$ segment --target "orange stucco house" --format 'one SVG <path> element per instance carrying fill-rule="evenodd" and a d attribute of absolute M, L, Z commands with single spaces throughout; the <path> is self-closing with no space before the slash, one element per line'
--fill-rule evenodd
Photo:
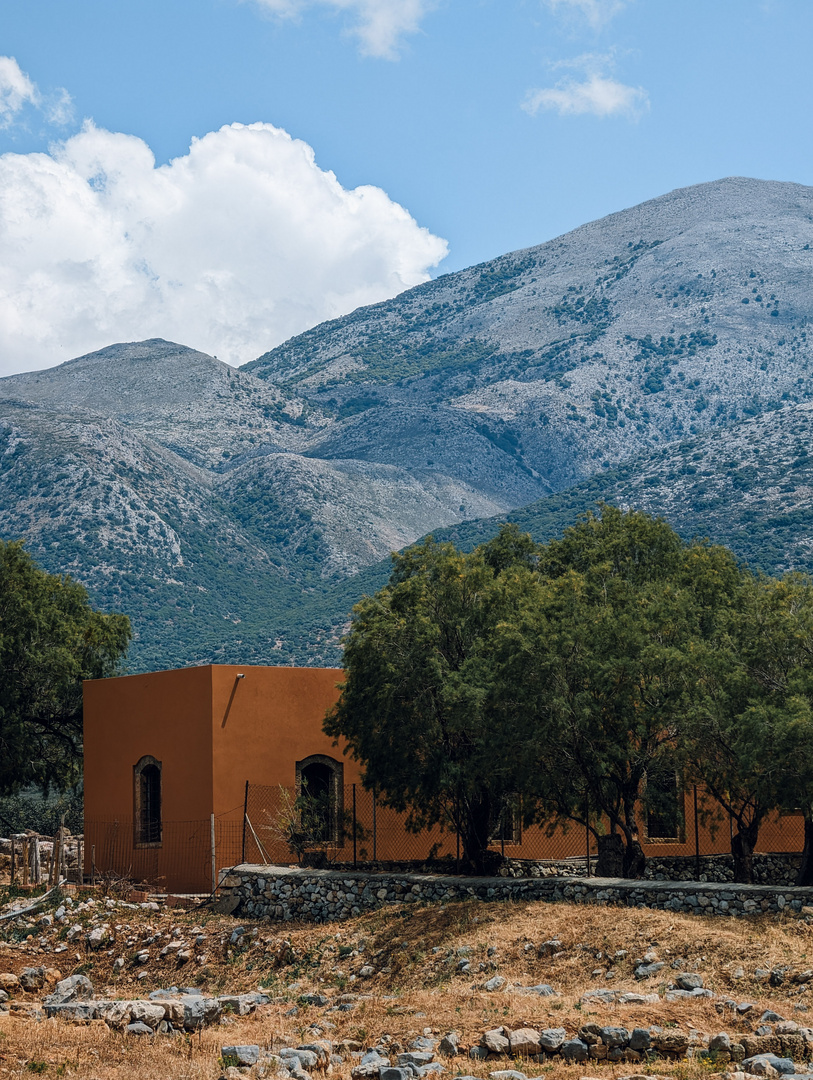
<path fill-rule="evenodd" d="M 341 669 L 211 665 L 85 682 L 84 692 L 85 873 L 110 872 L 145 878 L 174 890 L 205 891 L 212 887 L 212 819 L 214 815 L 215 861 L 218 869 L 239 862 L 242 852 L 244 801 L 247 783 L 292 788 L 310 771 L 313 782 L 349 786 L 359 780 L 358 767 L 321 731 L 325 713 L 337 698 Z"/>
<path fill-rule="evenodd" d="M 288 864 L 297 859 L 281 824 L 286 810 L 303 790 L 323 796 L 327 814 L 308 835 L 338 863 L 426 859 L 428 855 L 455 857 L 458 837 L 439 828 L 416 835 L 407 831 L 402 816 L 378 804 L 373 794 L 362 789 L 359 767 L 321 730 L 325 714 L 338 697 L 341 669 L 211 665 L 85 682 L 84 697 L 85 871 L 87 876 L 120 875 L 178 892 L 208 892 L 215 886 L 220 871 L 243 861 Z M 684 790 L 675 775 L 675 806 L 671 823 L 640 810 L 639 833 L 647 856 L 707 854 L 728 851 L 730 832 L 728 819 L 711 820 L 704 810 L 705 796 L 688 788 Z M 557 859 L 595 854 L 595 846 L 583 828 L 533 826 L 524 830 L 518 814 L 501 821 L 492 843 L 514 858 Z M 773 816 L 761 829 L 759 851 L 800 851 L 803 831 L 800 816 Z M 294 829 L 302 829 L 301 816 L 294 816 Z"/>

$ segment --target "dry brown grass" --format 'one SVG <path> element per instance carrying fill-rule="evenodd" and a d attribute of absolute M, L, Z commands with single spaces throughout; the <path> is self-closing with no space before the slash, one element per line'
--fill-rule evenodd
<path fill-rule="evenodd" d="M 637 1026 L 672 1023 L 686 1030 L 747 1032 L 765 1007 L 794 1018 L 793 1005 L 806 997 L 790 979 L 778 989 L 754 978 L 754 968 L 788 967 L 797 971 L 813 966 L 813 927 L 804 920 L 771 916 L 748 920 L 680 916 L 658 911 L 533 903 L 524 905 L 468 903 L 427 908 L 393 907 L 340 924 L 316 926 L 256 924 L 258 934 L 244 951 L 230 948 L 227 937 L 239 921 L 200 912 L 115 913 L 110 920 L 157 929 L 204 927 L 209 958 L 205 966 L 152 960 L 148 978 L 136 981 L 137 968 L 129 965 L 119 977 L 112 972 L 112 960 L 124 950 L 116 946 L 110 956 L 77 951 L 57 957 L 38 952 L 34 942 L 0 946 L 0 971 L 36 964 L 58 965 L 64 974 L 84 969 L 100 992 L 119 997 L 141 996 L 158 987 L 195 984 L 211 993 L 250 991 L 263 984 L 275 1000 L 248 1018 L 234 1018 L 195 1037 L 139 1040 L 111 1032 L 97 1023 L 83 1027 L 0 1019 L 0 1077 L 30 1077 L 41 1062 L 45 1076 L 70 1075 L 82 1080 L 140 1077 L 144 1080 L 195 1080 L 219 1076 L 218 1056 L 221 1045 L 242 1042 L 276 1045 L 307 1040 L 310 1024 L 328 1021 L 336 1026 L 327 1034 L 336 1042 L 348 1037 L 372 1045 L 385 1033 L 404 1048 L 427 1027 L 440 1034 L 457 1029 L 463 1046 L 476 1042 L 485 1026 L 563 1026 L 572 1034 L 586 1021 Z M 714 992 L 757 1004 L 750 1018 L 734 1019 L 728 1009 L 722 1016 L 710 1000 L 632 1006 L 579 1004 L 585 989 L 603 987 L 652 992 L 672 977 L 671 960 L 680 960 L 680 970 L 699 971 Z M 525 986 L 548 981 L 562 996 L 543 999 L 471 988 L 496 973 Z M 346 1013 L 299 1005 L 298 1016 L 285 1016 L 302 994 L 317 991 L 331 998 L 349 992 L 371 996 Z M 584 1075 L 621 1076 L 637 1070 L 633 1066 L 528 1066 L 526 1072 L 570 1079 Z M 633 979 L 632 963 L 653 946 L 667 967 L 644 984 Z M 497 1066 L 460 1057 L 448 1069 L 484 1077 Z M 555 938 L 563 942 L 560 956 L 541 957 L 525 947 Z M 457 949 L 468 945 L 474 974 L 456 973 Z M 683 1063 L 667 1069 L 677 1076 L 698 1076 L 704 1069 Z M 365 963 L 377 970 L 371 979 L 357 977 Z M 627 949 L 627 958 L 608 965 L 606 957 Z M 291 962 L 278 963 L 288 941 Z M 738 965 L 746 970 L 742 980 L 732 977 Z M 336 1072 L 349 1075 L 349 1064 Z"/>

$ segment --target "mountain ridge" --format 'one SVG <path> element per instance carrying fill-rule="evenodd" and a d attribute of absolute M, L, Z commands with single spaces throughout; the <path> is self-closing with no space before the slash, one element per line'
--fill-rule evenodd
<path fill-rule="evenodd" d="M 50 369 L 0 379 L 0 536 L 28 536 L 32 552 L 49 570 L 68 570 L 89 585 L 95 602 L 131 610 L 137 630 L 132 662 L 141 667 L 248 654 L 258 662 L 336 662 L 336 638 L 354 596 L 386 566 L 387 553 L 431 532 L 462 537 L 482 533 L 505 518 L 565 521 L 563 508 L 609 494 L 670 512 L 685 531 L 691 515 L 720 527 L 703 487 L 739 512 L 743 488 L 733 489 L 725 472 L 747 475 L 717 459 L 681 473 L 675 448 L 709 439 L 721 444 L 763 417 L 764 461 L 734 440 L 736 453 L 748 451 L 749 483 L 768 485 L 754 521 L 791 517 L 794 507 L 769 493 L 782 487 L 772 457 L 788 466 L 796 459 L 773 430 L 771 418 L 781 414 L 797 441 L 808 438 L 805 407 L 813 400 L 813 354 L 807 328 L 813 317 L 813 189 L 799 185 L 731 178 L 677 191 L 583 226 L 562 237 L 441 278 L 302 334 L 240 369 L 163 338 L 113 345 Z M 805 537 L 782 541 L 759 533 L 775 550 L 765 564 L 808 566 Z M 614 475 L 627 467 L 651 479 L 648 487 Z M 807 530 L 805 483 L 792 489 Z"/>

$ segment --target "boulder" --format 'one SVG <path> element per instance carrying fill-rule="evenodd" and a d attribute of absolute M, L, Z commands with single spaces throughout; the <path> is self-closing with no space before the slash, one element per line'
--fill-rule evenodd
<path fill-rule="evenodd" d="M 88 1021 L 98 1018 L 98 1012 L 96 1002 L 69 1001 L 65 1002 L 44 1005 L 45 1015 L 65 1021 Z"/>
<path fill-rule="evenodd" d="M 138 1000 L 132 1002 L 131 1011 L 131 1020 L 135 1023 L 143 1023 L 154 1030 L 165 1019 L 165 1009 L 163 1004 L 153 1003 L 148 1001 Z"/>
<path fill-rule="evenodd" d="M 679 973 L 675 980 L 677 987 L 683 990 L 689 991 L 697 989 L 702 989 L 704 986 L 704 980 L 699 974 L 693 973 Z"/>
<path fill-rule="evenodd" d="M 72 1001 L 86 1001 L 91 999 L 93 995 L 93 986 L 90 980 L 84 975 L 73 975 L 57 983 L 52 993 L 45 998 L 44 1004 L 57 1004 Z"/>
<path fill-rule="evenodd" d="M 224 1066 L 245 1067 L 250 1067 L 254 1065 L 259 1061 L 260 1049 L 258 1045 L 234 1045 L 221 1047 L 221 1056 Z"/>
<path fill-rule="evenodd" d="M 654 1029 L 650 1034 L 652 1048 L 661 1053 L 683 1056 L 688 1048 L 689 1044 L 689 1036 L 685 1033 L 674 1029 L 666 1030 Z"/>
<path fill-rule="evenodd" d="M 521 1028 L 508 1033 L 510 1055 L 517 1057 L 530 1057 L 540 1053 L 541 1049 L 539 1032 L 531 1028 Z"/>
<path fill-rule="evenodd" d="M 152 1028 L 140 1022 L 128 1024 L 125 1030 L 129 1034 L 137 1036 L 152 1036 L 154 1033 Z"/>
<path fill-rule="evenodd" d="M 489 992 L 495 992 L 504 988 L 506 984 L 506 979 L 500 975 L 496 975 L 484 984 L 484 989 Z"/>
<path fill-rule="evenodd" d="M 12 995 L 21 989 L 20 981 L 17 975 L 9 972 L 4 973 L 0 973 L 0 989 L 6 993 Z"/>
<path fill-rule="evenodd" d="M 539 1034 L 540 1047 L 544 1052 L 553 1053 L 559 1050 L 566 1038 L 566 1030 L 563 1028 L 556 1028 L 552 1029 L 544 1029 Z"/>
<path fill-rule="evenodd" d="M 588 1045 L 579 1039 L 572 1039 L 563 1041 L 559 1051 L 562 1057 L 568 1061 L 579 1062 L 587 1060 L 588 1056 Z"/>
<path fill-rule="evenodd" d="M 742 1065 L 743 1070 L 752 1075 L 771 1075 L 765 1071 L 765 1066 L 769 1066 L 779 1074 L 794 1074 L 796 1070 L 793 1060 L 789 1058 L 782 1058 L 772 1053 L 764 1053 L 751 1056 L 743 1060 Z"/>
<path fill-rule="evenodd" d="M 25 967 L 20 974 L 19 979 L 20 986 L 26 991 L 30 992 L 42 989 L 45 983 L 46 971 L 45 967 Z"/>
<path fill-rule="evenodd" d="M 455 1032 L 448 1032 L 441 1040 L 439 1046 L 439 1052 L 445 1056 L 456 1056 L 459 1052 L 459 1047 L 458 1034 Z"/>
<path fill-rule="evenodd" d="M 111 1028 L 115 1030 L 123 1030 L 131 1021 L 131 1008 L 133 1003 L 129 1001 L 111 1000 L 113 1001 L 99 1001 L 95 1003 L 98 1017 L 103 1020 Z"/>
<path fill-rule="evenodd" d="M 602 1042 L 609 1047 L 625 1047 L 629 1044 L 630 1034 L 626 1028 L 609 1026 L 601 1028 L 600 1033 Z"/>
<path fill-rule="evenodd" d="M 504 1054 L 508 1052 L 510 1045 L 509 1039 L 504 1035 L 504 1029 L 500 1028 L 490 1030 L 485 1032 L 482 1038 L 482 1045 L 488 1052 L 498 1054 Z"/>
<path fill-rule="evenodd" d="M 636 1051 L 643 1051 L 648 1050 L 651 1046 L 651 1038 L 649 1028 L 634 1028 L 630 1035 L 629 1044 L 630 1049 Z"/>

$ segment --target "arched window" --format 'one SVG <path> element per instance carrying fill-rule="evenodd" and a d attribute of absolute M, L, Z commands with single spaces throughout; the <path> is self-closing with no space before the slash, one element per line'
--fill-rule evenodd
<path fill-rule="evenodd" d="M 343 763 L 324 755 L 314 755 L 296 763 L 296 787 L 302 832 L 308 836 L 311 842 L 342 845 L 343 793 Z"/>
<path fill-rule="evenodd" d="M 134 767 L 134 805 L 135 845 L 140 846 L 160 846 L 162 841 L 161 792 L 161 762 L 147 754 Z"/>

